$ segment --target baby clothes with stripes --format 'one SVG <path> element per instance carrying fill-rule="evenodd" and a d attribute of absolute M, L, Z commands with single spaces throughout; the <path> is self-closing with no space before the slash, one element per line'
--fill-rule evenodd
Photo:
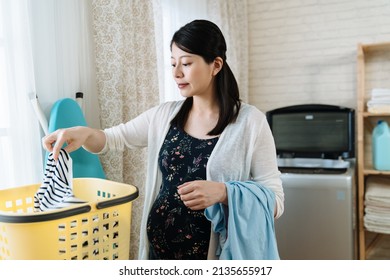
<path fill-rule="evenodd" d="M 84 203 L 85 201 L 75 198 L 73 194 L 73 187 L 72 183 L 73 179 L 72 164 L 72 160 L 69 154 L 63 149 L 61 148 L 57 162 L 53 159 L 53 153 L 50 153 L 47 160 L 43 182 L 34 197 L 34 211 L 39 212 L 54 209 L 59 209 L 78 203 Z"/>

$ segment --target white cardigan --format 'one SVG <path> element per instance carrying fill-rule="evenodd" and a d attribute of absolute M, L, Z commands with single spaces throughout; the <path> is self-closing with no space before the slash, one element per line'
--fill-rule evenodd
<path fill-rule="evenodd" d="M 277 167 L 275 146 L 272 134 L 264 114 L 254 106 L 243 103 L 236 121 L 225 128 L 218 141 L 208 161 L 206 173 L 207 180 L 220 182 L 253 180 L 275 192 L 276 204 L 276 219 L 282 215 L 284 208 L 284 196 L 280 174 Z M 126 147 L 147 147 L 148 156 L 144 208 L 141 221 L 139 259 L 148 259 L 149 246 L 146 229 L 148 216 L 153 203 L 157 196 L 162 182 L 162 176 L 158 166 L 158 154 L 170 126 L 170 122 L 177 113 L 184 101 L 173 101 L 164 103 L 148 110 L 127 123 L 118 125 L 104 130 L 106 137 L 106 143 L 101 153 L 114 149 L 122 150 Z M 216 237 L 213 233 L 210 241 L 209 258 L 215 258 Z"/>

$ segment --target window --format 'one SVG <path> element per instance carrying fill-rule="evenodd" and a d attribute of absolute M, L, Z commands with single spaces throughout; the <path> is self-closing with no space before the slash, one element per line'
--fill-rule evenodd
<path fill-rule="evenodd" d="M 175 31 L 177 31 L 180 27 L 193 20 L 198 19 L 207 19 L 207 0 L 191 0 L 187 1 L 175 0 L 162 0 L 161 5 L 162 3 L 163 32 L 163 50 L 164 72 L 164 97 L 164 101 L 180 100 L 182 98 L 172 77 L 170 53 L 170 42 Z"/>
<path fill-rule="evenodd" d="M 1 20 L 0 23 L 0 101 L 0 163 L 0 189 L 1 185 L 6 183 L 5 174 L 9 174 L 9 170 L 8 165 L 6 161 L 10 157 L 9 152 L 10 151 L 9 146 L 10 145 L 8 136 L 9 118 L 9 107 L 5 105 L 9 103 L 8 101 L 6 79 L 5 47 L 4 28 Z M 0 14 L 3 13 L 2 9 L 2 5 L 0 2 Z"/>
<path fill-rule="evenodd" d="M 42 150 L 40 142 L 40 130 L 30 103 L 29 94 L 34 91 L 34 78 L 28 19 L 28 0 L 13 1 L 8 0 L 6 1 L 0 1 L 0 188 L 12 187 L 20 185 L 36 183 L 40 179 L 38 174 L 42 174 Z"/>

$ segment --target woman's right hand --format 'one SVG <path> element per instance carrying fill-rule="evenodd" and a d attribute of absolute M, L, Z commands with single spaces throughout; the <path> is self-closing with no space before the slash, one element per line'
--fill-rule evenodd
<path fill-rule="evenodd" d="M 42 138 L 42 143 L 44 148 L 48 151 L 53 153 L 53 158 L 57 160 L 60 151 L 64 144 L 67 145 L 63 148 L 69 153 L 76 150 L 82 146 L 85 145 L 90 148 L 91 151 L 96 152 L 100 151 L 104 147 L 105 139 L 104 133 L 102 131 L 94 129 L 87 127 L 79 126 L 63 129 L 59 129 L 48 135 Z"/>

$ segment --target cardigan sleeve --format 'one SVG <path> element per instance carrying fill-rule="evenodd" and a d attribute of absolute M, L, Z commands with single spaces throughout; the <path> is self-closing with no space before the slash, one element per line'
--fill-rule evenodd
<path fill-rule="evenodd" d="M 223 182 L 232 181 L 253 181 L 272 190 L 275 194 L 275 199 L 276 203 L 275 210 L 275 218 L 280 217 L 284 210 L 284 194 L 282 186 L 281 175 L 277 165 L 277 158 L 275 145 L 272 133 L 267 121 L 265 114 L 252 105 L 242 104 L 239 115 L 236 121 L 226 127 L 214 149 L 207 165 L 207 175 L 208 180 Z"/>
<path fill-rule="evenodd" d="M 123 151 L 125 147 L 131 148 L 136 147 L 142 148 L 148 146 L 148 136 L 151 120 L 157 109 L 157 106 L 144 112 L 135 118 L 125 123 L 120 124 L 103 130 L 105 134 L 106 138 L 106 142 L 104 147 L 100 153 L 103 153 L 109 150 L 116 150 Z"/>
<path fill-rule="evenodd" d="M 252 155 L 251 170 L 252 180 L 272 190 L 275 194 L 276 205 L 274 214 L 275 218 L 279 218 L 284 213 L 284 192 L 282 187 L 281 174 L 279 170 L 278 171 L 276 150 L 273 136 L 270 128 L 265 118 L 264 117 L 258 131 L 254 146 L 254 150 Z"/>

